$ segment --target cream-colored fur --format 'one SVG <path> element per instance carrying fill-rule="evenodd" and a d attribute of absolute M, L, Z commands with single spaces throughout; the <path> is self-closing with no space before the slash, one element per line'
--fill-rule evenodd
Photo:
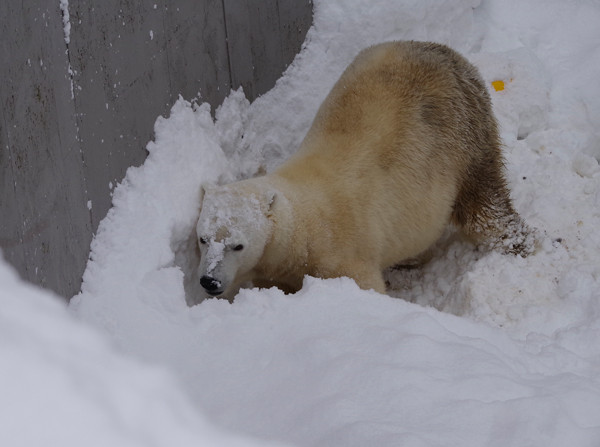
<path fill-rule="evenodd" d="M 502 163 L 496 127 L 486 91 L 475 68 L 455 52 L 442 45 L 410 42 L 392 42 L 365 49 L 346 70 L 321 106 L 307 135 L 295 155 L 277 170 L 269 175 L 208 190 L 203 200 L 219 209 L 217 196 L 247 196 L 249 209 L 260 202 L 267 220 L 257 227 L 240 216 L 240 204 L 228 219 L 247 239 L 244 249 L 252 249 L 253 233 L 259 231 L 266 242 L 244 263 L 233 261 L 214 278 L 219 285 L 214 294 L 232 292 L 242 281 L 251 280 L 258 286 L 276 285 L 287 291 L 299 290 L 305 274 L 324 278 L 347 276 L 355 279 L 361 288 L 385 292 L 382 270 L 419 254 L 435 243 L 451 220 L 473 237 L 497 245 L 513 233 L 525 238 L 526 227 L 512 208 L 502 174 Z M 208 244 L 226 240 L 223 219 L 219 224 L 203 206 L 198 227 L 198 236 Z M 201 262 L 200 275 L 213 278 L 205 263 Z M 242 253 L 225 252 L 224 258 Z"/>

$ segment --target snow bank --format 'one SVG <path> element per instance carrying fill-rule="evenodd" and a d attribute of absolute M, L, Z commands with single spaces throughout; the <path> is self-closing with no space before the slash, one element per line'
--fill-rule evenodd
<path fill-rule="evenodd" d="M 374 293 L 361 291 L 350 279 L 322 280 L 308 279 L 299 293 L 289 297 L 275 289 L 264 291 L 248 290 L 240 292 L 233 307 L 216 300 L 207 300 L 194 310 L 196 339 L 189 347 L 196 355 L 186 365 L 186 380 L 192 392 L 220 424 L 243 431 L 310 446 L 419 445 L 478 446 L 537 445 L 541 446 L 594 445 L 600 437 L 600 392 L 598 377 L 592 377 L 598 366 L 546 341 L 517 342 L 501 330 Z"/>
<path fill-rule="evenodd" d="M 250 105 L 240 91 L 231 93 L 212 120 L 207 108 L 179 100 L 168 119 L 158 118 L 149 157 L 142 167 L 130 169 L 124 182 L 115 189 L 113 207 L 95 237 L 81 293 L 71 301 L 70 312 L 107 335 L 120 350 L 135 358 L 172 370 L 195 405 L 223 428 L 301 446 L 343 445 L 414 446 L 597 446 L 600 439 L 600 134 L 600 84 L 596 82 L 600 67 L 600 6 L 594 1 L 557 0 L 413 1 L 315 0 L 315 22 L 299 55 L 273 89 Z M 243 290 L 233 304 L 211 299 L 189 309 L 198 293 L 193 228 L 197 216 L 200 184 L 244 178 L 274 168 L 296 150 L 320 103 L 354 54 L 367 45 L 394 39 L 434 40 L 451 45 L 479 66 L 490 88 L 505 145 L 509 181 L 518 211 L 544 235 L 537 253 L 525 259 L 478 251 L 451 233 L 435 247 L 433 259 L 421 269 L 387 272 L 391 297 L 359 290 L 351 280 L 307 280 L 301 292 L 288 297 L 276 290 Z M 127 412 L 133 438 L 186 434 L 200 425 L 170 379 L 114 356 L 100 341 L 52 307 L 60 316 L 43 326 L 41 309 L 12 301 L 19 324 L 63 335 L 58 339 L 39 337 L 29 339 L 32 365 L 43 362 L 42 374 L 25 367 L 1 374 L 12 374 L 12 401 L 34 407 L 45 389 L 39 379 L 62 381 L 61 396 L 78 408 L 64 420 L 87 421 L 86 431 L 101 439 L 110 420 Z M 165 420 L 135 419 L 137 405 L 163 413 Z M 38 418 L 15 417 L 22 426 L 29 420 L 53 421 L 54 412 L 40 410 Z M 15 349 L 30 330 L 18 329 L 6 349 Z M 133 369 L 141 382 L 139 393 L 128 385 Z M 57 355 L 75 349 L 93 356 Z M 105 385 L 94 388 L 81 376 Z M 41 402 L 58 402 L 58 393 Z"/>
<path fill-rule="evenodd" d="M 171 373 L 164 368 L 153 367 L 117 353 L 104 337 L 72 317 L 61 300 L 47 292 L 22 282 L 4 260 L 0 259 L 0 356 L 2 363 L 0 370 L 0 418 L 2 422 L 0 433 L 0 446 L 28 447 L 45 445 L 76 446 L 197 446 L 201 445 L 240 446 L 265 445 L 224 434 L 210 426 L 191 403 Z"/>

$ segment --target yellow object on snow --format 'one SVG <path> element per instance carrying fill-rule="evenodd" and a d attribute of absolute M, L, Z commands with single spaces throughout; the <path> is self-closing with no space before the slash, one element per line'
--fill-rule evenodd
<path fill-rule="evenodd" d="M 495 80 L 497 81 L 492 81 L 491 83 L 495 90 L 496 91 L 500 91 L 504 90 L 505 86 L 505 85 L 504 81 L 500 80 Z"/>

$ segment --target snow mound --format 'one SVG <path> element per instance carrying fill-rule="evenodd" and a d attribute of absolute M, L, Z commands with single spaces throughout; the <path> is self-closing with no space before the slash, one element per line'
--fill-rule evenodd
<path fill-rule="evenodd" d="M 539 336 L 527 342 L 515 342 L 508 334 L 491 327 L 359 289 L 352 280 L 345 278 L 324 281 L 308 278 L 302 290 L 289 297 L 276 289 L 241 291 L 232 307 L 214 299 L 205 301 L 193 310 L 197 335 L 193 350 L 197 358 L 189 361 L 186 383 L 219 424 L 249 433 L 309 446 L 420 445 L 521 445 L 521 441 L 528 440 L 539 446 L 594 445 L 600 434 L 600 379 L 591 377 L 599 365 L 566 351 L 549 339 Z M 213 386 L 216 377 L 220 386 Z"/>
<path fill-rule="evenodd" d="M 0 432 L 0 444 L 4 446 L 25 447 L 46 445 L 75 446 L 185 446 L 214 445 L 236 447 L 266 445 L 225 434 L 211 426 L 192 404 L 171 372 L 161 367 L 153 367 L 117 353 L 105 337 L 72 317 L 60 299 L 47 292 L 22 282 L 4 260 L 0 259 L 0 356 L 2 360 L 0 371 L 0 416 L 3 422 Z"/>

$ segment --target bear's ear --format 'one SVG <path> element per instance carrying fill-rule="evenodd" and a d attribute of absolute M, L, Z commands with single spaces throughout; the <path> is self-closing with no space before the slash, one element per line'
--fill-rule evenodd
<path fill-rule="evenodd" d="M 273 207 L 277 197 L 277 193 L 273 190 L 265 191 L 264 202 L 267 216 L 271 214 Z"/>
<path fill-rule="evenodd" d="M 199 192 L 199 198 L 198 203 L 201 204 L 203 203 L 205 193 L 205 189 L 204 185 L 200 185 Z"/>
<path fill-rule="evenodd" d="M 202 204 L 205 194 L 211 187 L 212 186 L 208 183 L 203 183 L 200 185 L 199 192 L 199 203 Z"/>

